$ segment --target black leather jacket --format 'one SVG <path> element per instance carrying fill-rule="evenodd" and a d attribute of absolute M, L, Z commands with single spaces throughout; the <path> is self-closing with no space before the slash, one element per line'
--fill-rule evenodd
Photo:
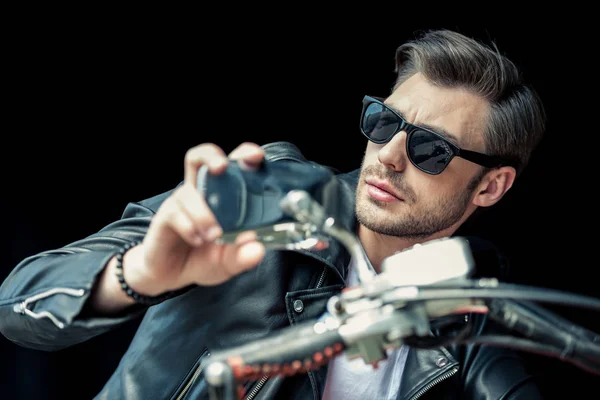
<path fill-rule="evenodd" d="M 324 251 L 268 251 L 263 261 L 254 269 L 216 287 L 196 287 L 179 296 L 147 309 L 142 307 L 130 309 L 122 315 L 111 317 L 96 316 L 85 307 L 96 278 L 119 247 L 126 241 L 143 237 L 155 212 L 170 192 L 126 206 L 121 219 L 90 236 L 61 248 L 32 256 L 20 262 L 0 287 L 0 330 L 5 337 L 21 346 L 46 351 L 55 351 L 99 335 L 133 318 L 144 317 L 138 330 L 117 369 L 96 398 L 101 399 L 186 399 L 207 398 L 207 386 L 199 367 L 202 360 L 212 351 L 247 342 L 285 326 L 320 316 L 324 312 L 326 301 L 344 287 L 349 254 L 334 242 Z M 448 398 L 481 399 L 536 399 L 540 396 L 532 380 L 515 354 L 501 348 L 466 347 L 430 350 L 410 350 L 401 383 L 400 399 Z M 289 378 L 272 378 L 255 386 L 257 399 L 321 399 L 327 368 Z M 348 228 L 354 228 L 354 192 L 358 174 L 339 174 L 343 189 L 340 209 Z M 306 161 L 295 146 L 283 141 L 264 146 L 267 158 L 272 160 L 291 159 Z M 476 328 L 483 330 L 489 324 L 477 321 Z"/>

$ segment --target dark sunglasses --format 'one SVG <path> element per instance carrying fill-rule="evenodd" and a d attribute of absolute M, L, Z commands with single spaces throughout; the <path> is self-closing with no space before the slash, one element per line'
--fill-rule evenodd
<path fill-rule="evenodd" d="M 427 129 L 410 124 L 403 117 L 383 103 L 382 99 L 364 96 L 360 124 L 361 132 L 371 141 L 378 144 L 388 143 L 395 134 L 403 130 L 407 132 L 406 147 L 407 155 L 412 164 L 420 170 L 429 174 L 436 175 L 443 171 L 454 157 L 459 157 L 485 167 L 491 168 L 500 166 L 503 162 L 500 158 L 460 148 L 439 134 Z"/>

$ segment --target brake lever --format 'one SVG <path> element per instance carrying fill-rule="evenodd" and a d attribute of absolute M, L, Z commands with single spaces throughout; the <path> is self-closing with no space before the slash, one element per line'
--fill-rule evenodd
<path fill-rule="evenodd" d="M 329 247 L 329 238 L 319 233 L 313 224 L 308 223 L 290 222 L 284 222 L 252 229 L 251 231 L 236 231 L 226 232 L 214 242 L 220 244 L 239 244 L 240 240 L 255 240 L 261 242 L 266 248 L 273 249 L 296 250 L 318 249 L 319 250 Z"/>

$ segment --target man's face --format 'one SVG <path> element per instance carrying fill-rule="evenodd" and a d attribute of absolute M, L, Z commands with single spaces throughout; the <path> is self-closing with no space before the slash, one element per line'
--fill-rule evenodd
<path fill-rule="evenodd" d="M 373 231 L 387 235 L 414 238 L 426 238 L 438 232 L 458 226 L 466 212 L 475 208 L 471 203 L 474 191 L 473 181 L 480 177 L 482 167 L 456 156 L 440 175 L 430 175 L 417 169 L 409 160 L 406 151 L 406 132 L 400 131 L 386 144 L 368 143 L 363 161 L 357 193 L 357 215 L 360 223 Z M 400 85 L 384 103 L 397 111 L 410 123 L 426 126 L 439 133 L 449 132 L 453 137 L 448 139 L 464 149 L 484 152 L 483 134 L 489 112 L 489 105 L 486 100 L 459 88 L 441 88 L 433 85 L 418 73 Z"/>

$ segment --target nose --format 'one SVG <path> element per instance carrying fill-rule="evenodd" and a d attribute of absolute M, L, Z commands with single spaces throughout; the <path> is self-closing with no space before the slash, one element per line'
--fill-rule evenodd
<path fill-rule="evenodd" d="M 406 152 L 406 143 L 407 135 L 405 131 L 403 130 L 394 135 L 392 139 L 381 147 L 378 153 L 378 160 L 385 166 L 397 172 L 403 171 L 409 162 Z"/>

